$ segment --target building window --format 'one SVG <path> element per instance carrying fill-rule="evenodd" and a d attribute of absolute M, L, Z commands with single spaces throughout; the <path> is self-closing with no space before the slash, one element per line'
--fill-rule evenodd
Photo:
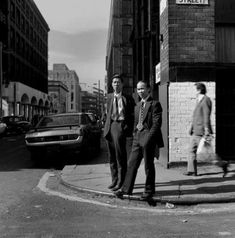
<path fill-rule="evenodd" d="M 74 101 L 74 94 L 75 93 L 71 92 L 71 101 Z"/>
<path fill-rule="evenodd" d="M 16 14 L 16 23 L 19 27 L 20 25 L 20 12 L 18 8 L 17 7 Z"/>
<path fill-rule="evenodd" d="M 74 106 L 73 108 L 73 104 L 71 104 L 71 110 L 73 110 Z"/>
<path fill-rule="evenodd" d="M 127 55 L 124 55 L 123 58 L 123 72 L 130 74 L 132 71 L 132 63 L 131 56 Z"/>
<path fill-rule="evenodd" d="M 11 14 L 11 17 L 14 21 L 15 17 L 15 5 L 11 2 L 10 10 Z"/>

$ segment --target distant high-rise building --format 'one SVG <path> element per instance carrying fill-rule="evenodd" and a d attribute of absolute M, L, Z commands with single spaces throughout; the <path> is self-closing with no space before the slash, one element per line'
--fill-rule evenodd
<path fill-rule="evenodd" d="M 53 69 L 49 71 L 49 79 L 51 80 L 60 81 L 67 86 L 68 90 L 68 107 L 67 111 L 70 112 L 80 112 L 81 110 L 81 93 L 80 95 L 81 89 L 79 83 L 79 78 L 75 70 L 71 70 L 65 65 L 67 64 L 53 64 Z"/>

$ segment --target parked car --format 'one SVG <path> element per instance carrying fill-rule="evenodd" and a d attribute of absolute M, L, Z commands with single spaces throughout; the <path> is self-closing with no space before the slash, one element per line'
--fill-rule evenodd
<path fill-rule="evenodd" d="M 79 152 L 87 152 L 92 149 L 97 152 L 100 150 L 101 130 L 97 124 L 97 120 L 92 120 L 90 116 L 86 113 L 64 113 L 60 114 L 57 114 L 45 116 L 41 119 L 35 127 L 26 134 L 25 138 L 25 142 L 28 149 L 31 153 L 31 160 L 41 160 L 47 152 L 54 152 L 69 151 L 74 153 Z"/>
<path fill-rule="evenodd" d="M 31 123 L 26 120 L 24 116 L 6 116 L 2 118 L 2 122 L 4 122 L 7 126 L 6 134 L 21 134 L 27 132 L 31 127 Z"/>
<path fill-rule="evenodd" d="M 7 125 L 1 121 L 1 118 L 0 120 L 0 137 L 4 135 L 5 135 L 7 129 Z"/>

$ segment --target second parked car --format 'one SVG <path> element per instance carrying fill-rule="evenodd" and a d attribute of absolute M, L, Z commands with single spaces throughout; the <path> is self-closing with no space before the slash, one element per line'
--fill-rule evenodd
<path fill-rule="evenodd" d="M 6 116 L 2 118 L 2 122 L 6 124 L 7 126 L 6 133 L 9 134 L 21 134 L 27 132 L 31 127 L 31 123 L 26 120 L 24 116 Z"/>

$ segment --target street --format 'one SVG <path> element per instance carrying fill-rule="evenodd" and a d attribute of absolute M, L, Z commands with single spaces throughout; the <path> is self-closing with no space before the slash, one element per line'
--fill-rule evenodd
<path fill-rule="evenodd" d="M 162 204 L 152 207 L 145 203 L 89 194 L 71 190 L 61 185 L 59 175 L 64 165 L 53 161 L 36 166 L 30 161 L 30 156 L 24 145 L 23 136 L 0 138 L 0 237 L 68 237 L 75 237 L 88 238 L 96 237 L 100 238 L 111 237 L 138 237 L 142 238 L 153 237 L 235 237 L 235 204 L 231 203 L 223 204 L 205 204 L 194 206 L 180 206 L 172 208 L 168 208 Z M 106 159 L 105 151 L 103 142 L 102 147 L 102 153 L 98 156 L 90 159 L 87 163 L 103 163 Z"/>

